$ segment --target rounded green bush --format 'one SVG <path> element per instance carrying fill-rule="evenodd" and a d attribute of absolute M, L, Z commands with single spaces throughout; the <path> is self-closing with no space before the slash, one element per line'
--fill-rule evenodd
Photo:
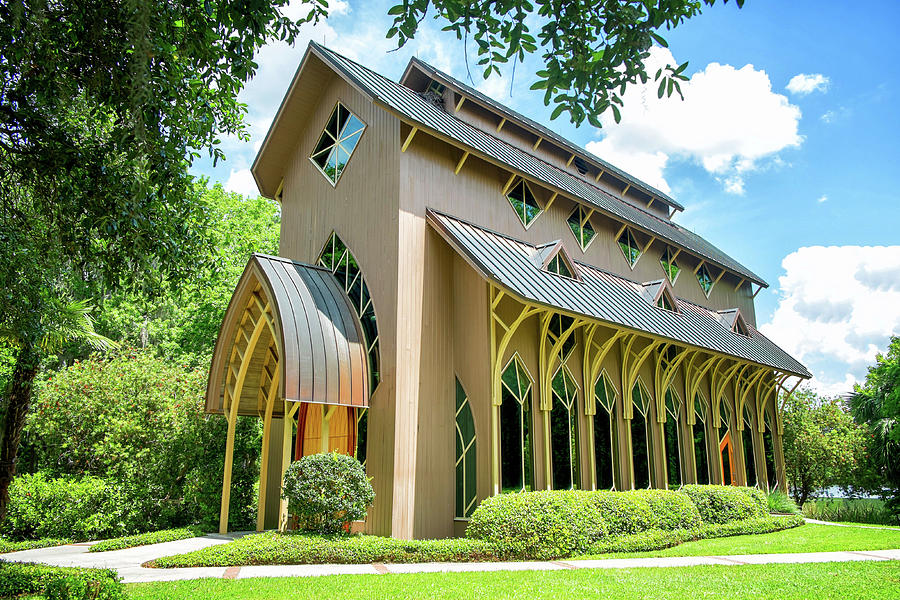
<path fill-rule="evenodd" d="M 631 491 L 625 492 L 599 491 L 591 493 L 591 499 L 605 522 L 609 536 L 616 536 L 626 534 L 632 534 L 652 529 L 655 520 L 649 503 L 646 498 L 635 492 Z"/>
<path fill-rule="evenodd" d="M 744 489 L 732 486 L 712 485 L 686 485 L 680 489 L 691 498 L 698 510 L 703 524 L 726 523 L 765 516 L 768 512 L 749 494 Z"/>
<path fill-rule="evenodd" d="M 333 452 L 333 453 L 310 455 L 292 463 L 284 475 L 282 495 L 288 502 L 288 511 L 299 518 L 301 529 L 323 533 L 334 533 L 343 531 L 348 522 L 363 519 L 376 496 L 361 464 L 353 457 Z"/>
<path fill-rule="evenodd" d="M 701 517 L 697 507 L 688 495 L 681 491 L 649 489 L 631 492 L 636 496 L 647 503 L 652 517 L 652 525 L 646 529 L 655 529 L 669 531 L 680 529 L 693 529 L 699 527 L 701 523 Z"/>
<path fill-rule="evenodd" d="M 761 512 L 761 516 L 768 515 L 769 511 L 769 507 L 767 495 L 757 487 L 739 487 L 739 489 L 749 497 L 758 507 Z"/>
<path fill-rule="evenodd" d="M 482 502 L 472 515 L 466 534 L 468 538 L 484 541 L 495 547 L 502 557 L 511 558 L 548 560 L 586 551 L 596 541 L 607 536 L 606 525 L 591 492 L 575 491 L 539 491 L 533 492 L 504 494 L 491 497 Z"/>

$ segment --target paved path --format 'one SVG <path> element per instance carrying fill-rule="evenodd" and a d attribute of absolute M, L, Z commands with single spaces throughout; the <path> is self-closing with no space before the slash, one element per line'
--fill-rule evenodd
<path fill-rule="evenodd" d="M 841 527 L 887 530 L 896 531 L 900 530 L 898 527 L 884 526 L 857 524 L 850 524 L 844 523 L 823 521 L 804 517 L 804 520 L 808 523 Z"/>
<path fill-rule="evenodd" d="M 228 542 L 236 536 L 207 536 L 109 552 L 88 553 L 88 544 L 70 545 L 30 550 L 0 555 L 3 560 L 22 562 L 35 562 L 60 566 L 98 567 L 115 569 L 126 583 L 214 578 L 293 577 L 347 574 L 376 574 L 399 573 L 520 571 L 526 570 L 607 569 L 709 565 L 729 565 L 900 560 L 900 550 L 859 551 L 691 557 L 672 557 L 528 562 L 450 563 L 331 565 L 289 565 L 155 569 L 140 567 L 144 562 L 164 556 L 182 553 Z"/>

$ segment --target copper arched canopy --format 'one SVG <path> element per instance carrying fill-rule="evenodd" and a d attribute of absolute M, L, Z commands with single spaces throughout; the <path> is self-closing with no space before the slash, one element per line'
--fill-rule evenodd
<path fill-rule="evenodd" d="M 237 414 L 262 417 L 270 401 L 283 398 L 286 402 L 304 402 L 368 407 L 368 363 L 362 327 L 345 293 L 328 270 L 278 257 L 253 253 L 242 275 L 227 309 L 216 344 L 209 376 L 206 399 L 206 412 L 219 414 L 233 412 L 231 397 L 238 396 Z M 284 402 L 271 402 L 273 416 L 283 416 Z"/>

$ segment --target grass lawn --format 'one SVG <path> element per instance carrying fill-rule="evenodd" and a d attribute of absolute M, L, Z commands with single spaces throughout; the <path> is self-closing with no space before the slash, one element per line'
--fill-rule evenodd
<path fill-rule="evenodd" d="M 828 525 L 807 524 L 800 527 L 778 532 L 764 534 L 700 540 L 686 543 L 670 548 L 656 551 L 633 553 L 604 554 L 592 556 L 589 558 L 611 558 L 657 556 L 693 556 L 780 553 L 896 549 L 900 549 L 900 530 L 896 531 L 832 526 Z"/>
<path fill-rule="evenodd" d="M 216 579 L 127 585 L 127 598 L 135 600 L 173 600 L 197 598 L 233 599 L 271 599 L 326 598 L 330 600 L 366 598 L 438 598 L 442 600 L 485 598 L 495 599 L 522 598 L 530 600 L 558 598 L 683 599 L 712 598 L 776 598 L 786 600 L 865 598 L 869 600 L 895 598 L 900 587 L 900 561 L 783 565 L 709 566 L 615 570 L 591 570 L 536 572 L 457 573 L 344 576 L 231 580 Z"/>

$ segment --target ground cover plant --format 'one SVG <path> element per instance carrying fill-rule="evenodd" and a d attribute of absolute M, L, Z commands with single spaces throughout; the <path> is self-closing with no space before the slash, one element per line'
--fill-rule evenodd
<path fill-rule="evenodd" d="M 16 541 L 5 538 L 0 538 L 0 554 L 48 547 L 57 546 L 70 543 L 70 539 L 46 538 Z"/>
<path fill-rule="evenodd" d="M 874 498 L 855 499 L 825 498 L 805 502 L 802 507 L 802 513 L 806 518 L 835 522 L 851 522 L 884 525 L 900 525 L 900 518 L 889 511 L 882 500 Z"/>
<path fill-rule="evenodd" d="M 167 542 L 185 539 L 200 536 L 204 534 L 204 529 L 199 527 L 185 527 L 158 531 L 104 540 L 90 546 L 89 552 L 100 552 L 111 551 L 140 546 Z"/>
<path fill-rule="evenodd" d="M 380 598 L 408 598 L 450 600 L 480 598 L 493 598 L 537 600 L 567 598 L 642 600 L 651 597 L 663 600 L 694 600 L 700 598 L 722 598 L 727 584 L 727 597 L 734 600 L 768 598 L 783 600 L 833 599 L 838 600 L 885 600 L 895 598 L 900 578 L 900 562 L 873 562 L 726 566 L 705 566 L 601 570 L 597 569 L 476 573 L 431 573 L 400 575 L 342 575 L 338 576 L 225 580 L 217 579 L 129 585 L 129 598 L 136 600 L 176 600 L 202 598 L 233 600 L 326 598 L 330 600 Z"/>
<path fill-rule="evenodd" d="M 98 569 L 58 567 L 27 563 L 16 563 L 0 561 L 0 598 L 10 598 L 23 596 L 34 597 L 44 597 L 54 600 L 117 600 L 123 597 L 123 589 L 114 570 Z"/>

